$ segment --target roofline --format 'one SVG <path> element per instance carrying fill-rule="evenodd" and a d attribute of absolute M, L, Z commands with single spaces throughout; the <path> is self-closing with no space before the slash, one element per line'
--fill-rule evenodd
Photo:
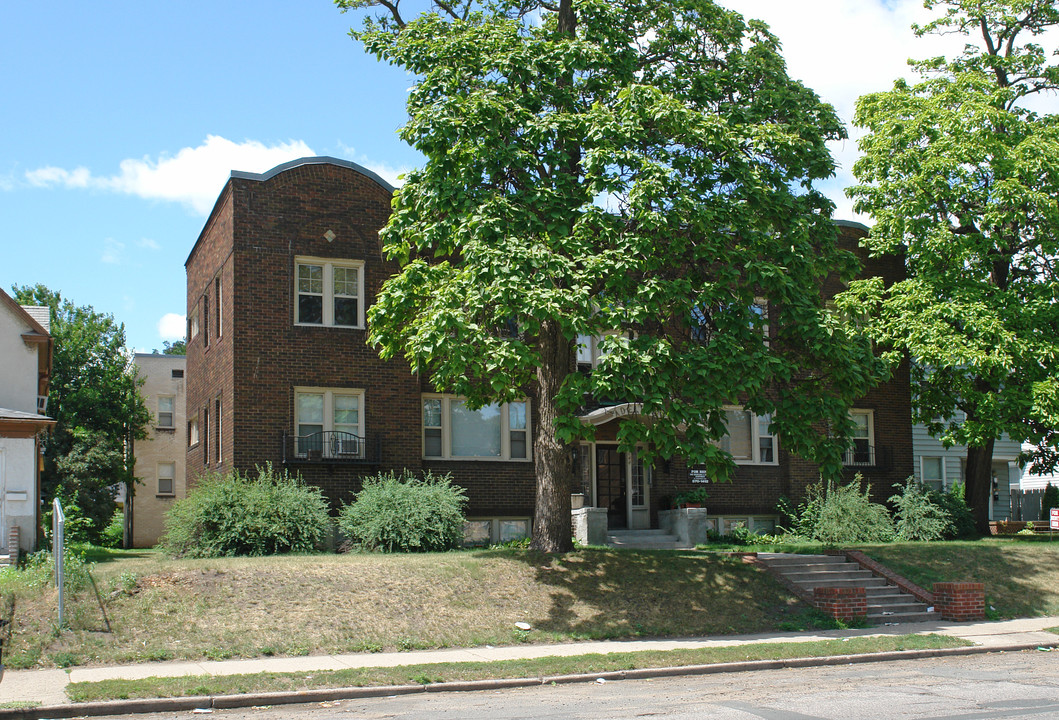
<path fill-rule="evenodd" d="M 331 164 L 353 170 L 372 180 L 391 196 L 396 189 L 376 173 L 354 162 L 329 156 L 311 156 L 297 159 L 283 163 L 263 173 L 255 173 L 244 171 L 232 170 L 228 179 L 225 183 L 184 263 L 186 268 L 199 245 L 206 230 L 210 225 L 225 194 L 230 189 L 232 179 L 240 179 L 261 182 L 271 179 L 282 173 L 297 167 L 305 165 Z"/>
<path fill-rule="evenodd" d="M 8 305 L 28 323 L 33 331 L 47 338 L 51 338 L 51 334 L 17 302 L 0 287 L 0 300 Z"/>
<path fill-rule="evenodd" d="M 150 357 L 167 358 L 186 359 L 186 355 L 182 354 L 158 353 L 134 353 L 134 357 Z"/>
<path fill-rule="evenodd" d="M 870 233 L 870 228 L 864 224 L 856 221 L 837 219 L 833 219 L 832 221 L 835 226 L 860 230 L 866 233 Z"/>
<path fill-rule="evenodd" d="M 259 181 L 266 181 L 288 170 L 304 165 L 330 164 L 351 169 L 373 180 L 391 195 L 396 189 L 375 172 L 355 162 L 329 156 L 312 156 L 297 159 L 281 164 L 263 173 L 255 173 L 235 170 L 231 171 L 231 177 Z"/>

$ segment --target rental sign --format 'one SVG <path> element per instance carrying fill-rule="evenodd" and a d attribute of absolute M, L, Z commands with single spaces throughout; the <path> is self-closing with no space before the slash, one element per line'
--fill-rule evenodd
<path fill-rule="evenodd" d="M 1055 530 L 1059 530 L 1059 507 L 1050 508 L 1050 529 L 1054 531 Z"/>

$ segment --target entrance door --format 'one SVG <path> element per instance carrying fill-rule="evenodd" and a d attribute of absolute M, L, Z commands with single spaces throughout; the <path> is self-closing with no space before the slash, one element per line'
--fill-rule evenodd
<path fill-rule="evenodd" d="M 608 529 L 623 529 L 628 526 L 627 511 L 627 487 L 626 464 L 624 453 L 619 453 L 616 446 L 596 444 L 596 506 L 608 509 Z"/>

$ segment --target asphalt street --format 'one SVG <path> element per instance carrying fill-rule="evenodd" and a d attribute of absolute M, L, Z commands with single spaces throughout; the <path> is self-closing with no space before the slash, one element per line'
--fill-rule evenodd
<path fill-rule="evenodd" d="M 1026 651 L 879 663 L 600 683 L 550 686 L 481 692 L 421 694 L 296 705 L 214 711 L 198 716 L 229 720 L 330 720 L 398 718 L 424 718 L 444 720 L 518 720 L 534 718 L 593 720 L 633 718 L 749 720 L 1016 720 L 1020 718 L 1059 718 L 1059 651 Z M 188 710 L 183 712 L 117 716 L 129 720 L 173 720 L 194 717 Z"/>

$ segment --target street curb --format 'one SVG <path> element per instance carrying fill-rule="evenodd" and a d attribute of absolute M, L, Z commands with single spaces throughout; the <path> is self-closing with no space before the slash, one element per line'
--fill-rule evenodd
<path fill-rule="evenodd" d="M 555 684 L 564 684 L 687 676 L 794 668 L 831 666 L 951 656 L 962 656 L 1003 652 L 1016 652 L 1043 648 L 1059 648 L 1059 637 L 1055 642 L 901 651 L 773 660 L 764 660 L 614 671 L 529 678 L 514 678 L 392 686 L 325 688 L 311 690 L 229 695 L 104 701 L 25 708 L 0 709 L 0 720 L 39 720 L 110 715 L 188 711 L 199 709 L 219 709 L 332 701 L 424 693 L 481 691 Z"/>

